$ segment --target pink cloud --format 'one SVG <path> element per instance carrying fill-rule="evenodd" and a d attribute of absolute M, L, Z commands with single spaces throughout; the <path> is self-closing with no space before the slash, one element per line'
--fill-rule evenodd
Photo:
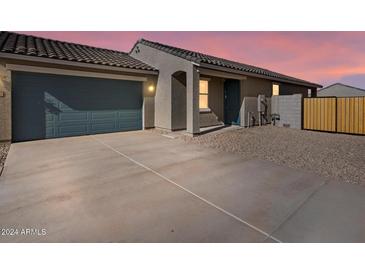
<path fill-rule="evenodd" d="M 296 77 L 326 85 L 344 79 L 350 79 L 355 75 L 365 75 L 365 32 L 27 32 L 39 36 L 102 47 L 129 52 L 136 40 L 142 37 L 152 40 L 225 58 L 266 68 Z M 363 82 L 357 80 L 356 84 L 365 88 L 365 78 Z"/>

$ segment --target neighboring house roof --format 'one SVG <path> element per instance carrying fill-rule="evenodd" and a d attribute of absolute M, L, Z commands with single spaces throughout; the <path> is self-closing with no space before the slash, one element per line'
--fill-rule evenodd
<path fill-rule="evenodd" d="M 275 78 L 279 81 L 281 80 L 294 82 L 301 85 L 308 86 L 322 87 L 321 85 L 313 83 L 303 80 L 282 74 L 258 67 L 237 62 L 213 56 L 197 52 L 184 49 L 163 44 L 156 42 L 150 41 L 145 39 L 141 39 L 137 42 L 165 52 L 182 58 L 194 62 L 199 63 L 203 63 L 225 68 L 236 70 L 240 72 L 252 73 L 257 75 L 257 77 L 264 76 Z"/>
<path fill-rule="evenodd" d="M 151 71 L 157 71 L 156 69 L 132 57 L 127 53 L 113 50 L 66 42 L 48 39 L 27 35 L 3 31 L 0 31 L 0 53 L 4 53 L 54 59 L 76 62 L 110 66 L 123 68 L 144 70 Z"/>
<path fill-rule="evenodd" d="M 356 89 L 354 90 L 360 91 L 365 93 L 365 89 L 363 89 L 356 87 L 340 83 L 336 83 L 332 84 L 317 91 L 320 92 L 321 92 L 336 86 L 340 86 L 352 89 Z"/>

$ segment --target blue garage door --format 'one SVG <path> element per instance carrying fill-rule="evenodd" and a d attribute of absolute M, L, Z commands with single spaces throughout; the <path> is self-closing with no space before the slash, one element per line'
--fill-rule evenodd
<path fill-rule="evenodd" d="M 115 80 L 95 78 L 56 75 L 24 72 L 13 72 L 12 77 L 12 129 L 13 141 L 20 141 L 62 137 L 133 130 L 142 129 L 142 83 L 137 81 Z"/>

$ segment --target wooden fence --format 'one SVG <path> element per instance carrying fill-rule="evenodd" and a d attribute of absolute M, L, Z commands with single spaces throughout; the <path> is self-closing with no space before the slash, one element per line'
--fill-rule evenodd
<path fill-rule="evenodd" d="M 304 106 L 303 129 L 332 132 L 335 132 L 357 134 L 365 134 L 365 97 L 320 97 L 316 98 L 304 98 Z"/>

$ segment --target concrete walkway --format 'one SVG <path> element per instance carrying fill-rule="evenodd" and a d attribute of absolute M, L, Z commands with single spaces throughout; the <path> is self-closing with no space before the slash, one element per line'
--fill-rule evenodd
<path fill-rule="evenodd" d="M 279 166 L 270 162 L 257 160 L 244 161 L 238 156 L 195 145 L 186 145 L 183 141 L 148 132 L 139 131 L 18 143 L 12 145 L 0 181 L 0 228 L 9 230 L 3 232 L 16 235 L 0 235 L 0 242 L 298 242 L 365 242 L 365 187 L 332 182 L 308 173 Z"/>

